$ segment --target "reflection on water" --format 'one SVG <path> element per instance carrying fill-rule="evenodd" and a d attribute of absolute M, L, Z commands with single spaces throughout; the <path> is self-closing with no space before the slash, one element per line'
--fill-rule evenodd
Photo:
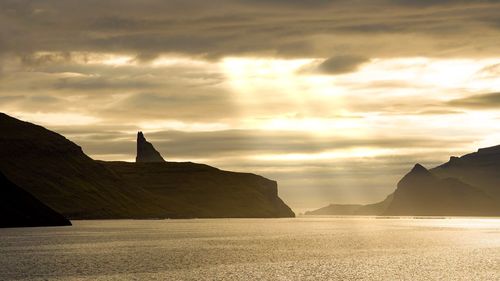
<path fill-rule="evenodd" d="M 74 227 L 51 228 L 0 229 L 0 280 L 228 280 L 487 280 L 500 280 L 500 219 L 476 218 L 393 219 L 355 218 L 299 218 L 295 219 L 244 219 L 121 221 L 74 221 Z"/>

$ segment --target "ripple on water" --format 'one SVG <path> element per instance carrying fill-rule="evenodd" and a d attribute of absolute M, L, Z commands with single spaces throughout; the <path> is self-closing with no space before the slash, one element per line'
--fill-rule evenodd
<path fill-rule="evenodd" d="M 0 230 L 0 280 L 277 280 L 496 280 L 500 279 L 500 219 L 483 219 L 477 218 L 427 219 L 319 218 L 300 218 L 296 219 L 240 219 L 136 221 L 130 220 L 106 221 L 74 221 L 74 227 L 6 229 Z"/>

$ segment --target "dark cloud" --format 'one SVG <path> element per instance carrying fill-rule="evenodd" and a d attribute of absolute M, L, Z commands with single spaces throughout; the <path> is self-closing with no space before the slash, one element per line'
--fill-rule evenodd
<path fill-rule="evenodd" d="M 48 0 L 44 1 L 22 1 L 1 1 L 0 6 L 0 50 L 24 55 L 37 51 L 71 52 L 76 51 L 130 53 L 147 60 L 163 53 L 181 53 L 212 58 L 234 55 L 256 55 L 296 57 L 326 57 L 336 50 L 349 50 L 367 57 L 374 57 L 398 55 L 419 55 L 423 52 L 439 55 L 473 55 L 478 56 L 496 53 L 496 38 L 499 34 L 485 19 L 498 19 L 499 1 L 410 1 L 380 0 L 359 2 L 345 1 L 290 1 L 276 0 L 272 1 L 250 0 L 230 1 L 218 0 L 209 4 L 204 1 L 150 1 L 146 4 L 133 1 L 89 1 L 85 2 Z M 407 34 L 412 36 L 412 44 L 405 44 Z M 394 35 L 393 40 L 386 40 L 387 34 Z M 455 46 L 465 46 L 458 52 Z M 467 41 L 473 38 L 475 43 Z M 390 42 L 402 42 L 396 45 Z"/>
<path fill-rule="evenodd" d="M 146 89 L 157 88 L 160 84 L 154 81 L 142 81 L 138 79 L 120 78 L 92 77 L 75 77 L 71 78 L 61 78 L 57 80 L 54 84 L 54 88 L 59 90 L 66 89 L 85 91 L 108 90 L 117 91 L 137 89 L 145 90 Z"/>
<path fill-rule="evenodd" d="M 474 95 L 467 97 L 453 100 L 447 103 L 450 105 L 453 106 L 468 108 L 483 109 L 496 109 L 500 108 L 500 91 L 495 93 L 490 93 L 486 94 Z"/>
<path fill-rule="evenodd" d="M 369 59 L 365 57 L 360 56 L 348 55 L 342 55 L 338 56 L 334 56 L 324 61 L 319 65 L 317 69 L 321 72 L 329 74 L 339 74 L 351 72 L 357 70 L 360 65 L 364 63 L 369 61 Z"/>
<path fill-rule="evenodd" d="M 71 54 L 68 52 L 58 52 L 56 53 L 44 54 L 36 56 L 32 54 L 25 54 L 21 56 L 21 61 L 24 65 L 34 67 L 36 67 L 49 64 L 56 64 L 63 63 L 67 62 L 71 60 Z"/>

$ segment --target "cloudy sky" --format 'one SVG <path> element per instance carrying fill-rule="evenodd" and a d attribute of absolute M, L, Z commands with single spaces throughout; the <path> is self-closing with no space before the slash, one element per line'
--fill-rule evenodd
<path fill-rule="evenodd" d="M 459 155 L 500 143 L 500 1 L 402 0 L 265 0 L 91 1 L 55 0 L 23 1 L 0 0 L 0 112 L 41 124 L 63 134 L 83 147 L 84 151 L 95 159 L 132 161 L 135 156 L 136 130 L 142 130 L 168 160 L 204 162 L 225 169 L 258 173 L 278 181 L 280 196 L 296 211 L 316 208 L 331 203 L 368 203 L 380 200 L 393 190 L 398 179 L 417 162 L 430 167 L 446 161 L 450 155 Z"/>

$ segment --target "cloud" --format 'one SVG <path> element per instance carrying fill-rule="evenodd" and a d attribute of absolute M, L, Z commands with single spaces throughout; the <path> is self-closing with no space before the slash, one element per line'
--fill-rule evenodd
<path fill-rule="evenodd" d="M 495 93 L 490 93 L 486 94 L 474 95 L 463 98 L 453 100 L 447 103 L 452 106 L 467 108 L 482 109 L 493 109 L 500 108 L 500 91 Z"/>
<path fill-rule="evenodd" d="M 97 114 L 101 116 L 108 118 L 133 121 L 134 120 L 154 119 L 161 120 L 169 119 L 178 120 L 202 120 L 205 122 L 212 120 L 218 120 L 234 116 L 236 109 L 231 98 L 227 92 L 214 90 L 204 89 L 204 91 L 190 91 L 186 89 L 182 93 L 155 93 L 149 92 L 132 94 L 112 104 Z"/>
<path fill-rule="evenodd" d="M 53 86 L 55 89 L 62 90 L 67 89 L 83 91 L 110 90 L 117 91 L 124 90 L 139 89 L 143 90 L 147 89 L 156 88 L 160 85 L 153 81 L 145 81 L 140 79 L 134 78 L 130 79 L 129 77 L 125 78 L 105 77 L 91 77 L 74 77 L 60 78 L 55 82 Z"/>
<path fill-rule="evenodd" d="M 339 74 L 352 72 L 358 69 L 360 65 L 368 61 L 369 59 L 361 56 L 349 55 L 342 55 L 338 56 L 335 56 L 325 60 L 319 66 L 318 64 L 317 70 L 324 73 L 329 74 Z"/>
<path fill-rule="evenodd" d="M 144 59 L 151 59 L 161 54 L 176 53 L 213 58 L 236 55 L 298 57 L 326 57 L 333 52 L 356 53 L 369 57 L 384 57 L 396 55 L 416 56 L 424 52 L 439 56 L 483 55 L 496 53 L 496 38 L 500 32 L 483 19 L 498 19 L 498 1 L 438 1 L 405 1 L 377 0 L 354 4 L 350 1 L 260 1 L 234 1 L 218 0 L 212 6 L 204 1 L 150 1 L 145 5 L 132 1 L 81 2 L 48 0 L 43 2 L 22 0 L 18 1 L 1 1 L 0 6 L 0 50 L 13 54 L 27 55 L 37 51 L 68 52 L 76 51 L 129 53 Z M 387 35 L 391 35 L 394 40 L 387 40 Z M 412 44 L 405 43 L 410 36 Z M 396 45 L 390 42 L 403 42 Z M 464 46 L 457 50 L 456 46 Z"/>

